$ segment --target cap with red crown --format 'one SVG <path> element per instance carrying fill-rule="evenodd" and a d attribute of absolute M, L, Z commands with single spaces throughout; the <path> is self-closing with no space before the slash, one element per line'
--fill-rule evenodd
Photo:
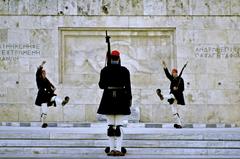
<path fill-rule="evenodd" d="M 111 56 L 120 56 L 120 52 L 118 50 L 114 50 L 111 52 Z"/>

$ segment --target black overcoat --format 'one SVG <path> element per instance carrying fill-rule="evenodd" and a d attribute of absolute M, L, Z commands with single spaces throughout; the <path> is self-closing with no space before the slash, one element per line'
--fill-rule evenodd
<path fill-rule="evenodd" d="M 164 70 L 167 77 L 171 82 L 170 87 L 170 93 L 172 93 L 175 97 L 177 101 L 177 104 L 181 105 L 185 105 L 184 94 L 183 96 L 184 86 L 184 80 L 180 77 L 179 76 L 175 78 L 170 74 L 167 68 L 164 69 Z M 178 87 L 178 89 L 176 90 L 173 89 L 173 87 Z"/>
<path fill-rule="evenodd" d="M 116 64 L 113 65 L 111 64 L 102 69 L 100 75 L 99 88 L 104 89 L 100 105 L 97 112 L 98 114 L 111 115 L 130 115 L 131 113 L 130 109 L 132 97 L 131 90 L 130 74 L 128 69 L 120 65 Z"/>
<path fill-rule="evenodd" d="M 52 105 L 56 106 L 56 103 L 55 102 L 51 102 L 51 98 L 54 96 L 56 96 L 56 94 L 54 94 L 54 88 L 55 88 L 53 84 L 46 78 L 41 78 L 41 75 L 43 67 L 41 66 L 39 66 L 36 73 L 36 81 L 38 89 L 38 93 L 36 98 L 35 103 L 37 106 L 41 106 L 42 103 L 47 103 L 48 106 L 52 106 Z"/>

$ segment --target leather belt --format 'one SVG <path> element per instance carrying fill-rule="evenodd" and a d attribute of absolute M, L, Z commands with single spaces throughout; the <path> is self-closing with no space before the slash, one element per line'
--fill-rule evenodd
<path fill-rule="evenodd" d="M 115 90 L 124 89 L 126 87 L 108 87 L 107 89 L 111 90 Z"/>

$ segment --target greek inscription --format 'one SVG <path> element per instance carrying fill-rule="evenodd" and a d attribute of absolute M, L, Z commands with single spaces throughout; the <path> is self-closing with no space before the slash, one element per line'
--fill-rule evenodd
<path fill-rule="evenodd" d="M 224 46 L 220 47 L 202 46 L 196 46 L 194 52 L 195 50 L 195 57 L 202 58 L 214 58 L 221 59 L 236 58 L 240 58 L 240 47 L 236 46 Z"/>
<path fill-rule="evenodd" d="M 0 45 L 0 61 L 16 61 L 20 59 L 18 58 L 29 57 L 40 57 L 41 53 L 39 44 L 21 44 L 9 43 L 7 44 L 3 43 L 1 44 Z"/>

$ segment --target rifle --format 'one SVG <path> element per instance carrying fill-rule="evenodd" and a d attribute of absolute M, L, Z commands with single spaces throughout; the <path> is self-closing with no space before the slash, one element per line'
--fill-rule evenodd
<path fill-rule="evenodd" d="M 183 71 L 187 65 L 188 64 L 188 60 L 185 65 L 183 67 L 179 75 L 180 78 L 181 76 Z"/>
<path fill-rule="evenodd" d="M 177 88 L 179 87 L 181 80 L 181 76 L 183 72 L 183 71 L 187 65 L 188 64 L 188 60 L 185 65 L 183 67 L 178 77 L 179 77 L 179 80 Z"/>
<path fill-rule="evenodd" d="M 106 36 L 105 37 L 107 45 L 108 50 L 107 51 L 106 55 L 105 66 L 109 66 L 111 63 L 110 57 L 111 53 L 110 42 L 110 38 L 112 37 L 108 36 L 107 31 L 106 29 Z"/>

